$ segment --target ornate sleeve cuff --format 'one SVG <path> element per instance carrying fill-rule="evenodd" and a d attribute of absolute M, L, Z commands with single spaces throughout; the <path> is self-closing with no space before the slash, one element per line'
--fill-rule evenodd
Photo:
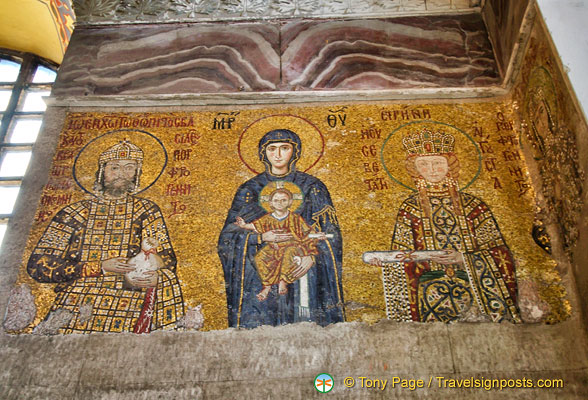
<path fill-rule="evenodd" d="M 82 277 L 92 277 L 101 275 L 102 273 L 101 263 L 99 262 L 88 262 L 83 265 L 82 270 Z"/>

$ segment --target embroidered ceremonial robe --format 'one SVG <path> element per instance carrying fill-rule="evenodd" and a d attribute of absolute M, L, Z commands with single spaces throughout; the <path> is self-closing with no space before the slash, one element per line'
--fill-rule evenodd
<path fill-rule="evenodd" d="M 287 283 L 293 283 L 297 279 L 293 276 L 293 272 L 298 266 L 294 261 L 293 256 L 301 257 L 319 254 L 316 248 L 316 241 L 307 237 L 310 232 L 312 232 L 312 228 L 297 214 L 289 212 L 287 216 L 280 220 L 275 217 L 270 213 L 265 215 L 253 222 L 258 233 L 262 234 L 274 230 L 279 230 L 285 233 L 291 233 L 294 237 L 290 240 L 276 243 L 272 245 L 262 247 L 258 252 L 255 257 L 256 266 L 263 286 L 267 286 L 278 284 L 281 279 Z"/>
<path fill-rule="evenodd" d="M 139 197 L 129 195 L 121 199 L 109 200 L 94 198 L 66 206 L 55 215 L 35 247 L 28 261 L 27 270 L 32 278 L 42 283 L 58 283 L 56 289 L 57 295 L 50 311 L 62 309 L 70 312 L 73 316 L 70 322 L 59 331 L 63 333 L 80 332 L 126 332 L 145 333 L 157 329 L 174 329 L 178 319 L 184 315 L 182 292 L 175 273 L 177 261 L 162 213 L 155 203 Z M 142 239 L 147 236 L 154 237 L 160 242 L 157 252 L 164 262 L 164 267 L 158 270 L 158 283 L 155 288 L 133 289 L 125 283 L 123 274 L 102 271 L 101 262 L 116 257 L 131 258 L 139 253 Z"/>
<path fill-rule="evenodd" d="M 237 191 L 218 241 L 218 251 L 224 271 L 227 297 L 229 326 L 253 328 L 262 325 L 278 325 L 302 321 L 313 321 L 321 325 L 344 321 L 343 301 L 341 277 L 342 273 L 342 241 L 336 214 L 327 188 L 319 179 L 299 171 L 294 171 L 284 176 L 275 176 L 267 172 L 262 173 L 241 185 Z M 315 257 L 315 265 L 306 273 L 306 279 L 301 279 L 290 284 L 286 295 L 279 295 L 276 287 L 273 287 L 267 299 L 260 302 L 256 296 L 262 289 L 262 283 L 259 277 L 255 263 L 255 255 L 268 243 L 261 242 L 261 235 L 238 227 L 234 223 L 240 215 L 248 224 L 268 213 L 259 203 L 260 193 L 266 185 L 279 180 L 295 183 L 302 191 L 305 199 L 296 212 L 316 231 L 331 233 L 335 237 L 316 243 L 318 253 Z M 301 304 L 301 290 L 303 299 L 306 291 L 309 301 L 308 307 Z M 306 286 L 301 287 L 300 281 L 307 282 Z"/>
<path fill-rule="evenodd" d="M 427 199 L 431 212 L 431 218 L 426 218 L 418 193 L 403 202 L 398 213 L 392 241 L 392 250 L 439 250 L 454 249 L 464 254 L 464 264 L 445 265 L 431 261 L 405 262 L 401 270 L 393 265 L 384 267 L 384 282 L 388 317 L 395 320 L 434 321 L 448 322 L 459 319 L 469 313 L 485 314 L 493 321 L 511 320 L 520 323 L 516 302 L 517 290 L 513 257 L 502 236 L 496 221 L 487 205 L 477 198 L 466 193 L 458 192 L 458 203 L 454 205 L 448 192 L 428 193 Z M 458 213 L 455 207 L 460 207 L 462 212 Z"/>

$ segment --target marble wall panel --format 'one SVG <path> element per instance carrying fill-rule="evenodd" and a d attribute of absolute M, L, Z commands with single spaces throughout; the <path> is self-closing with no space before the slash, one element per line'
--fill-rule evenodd
<path fill-rule="evenodd" d="M 188 93 L 213 92 L 260 91 L 276 89 L 279 79 L 279 32 L 275 24 L 251 24 L 245 23 L 229 25 L 215 24 L 161 26 L 128 26 L 123 28 L 83 29 L 76 31 L 54 87 L 53 95 L 87 95 Z"/>
<path fill-rule="evenodd" d="M 299 21 L 286 24 L 282 31 L 282 48 L 283 84 L 298 89 L 377 89 L 439 87 L 485 86 L 499 83 L 499 75 L 492 51 L 482 19 L 478 14 L 448 17 L 411 17 L 381 20 L 322 21 Z"/>
<path fill-rule="evenodd" d="M 110 27 L 98 29 L 83 28 L 76 31 L 52 92 L 57 96 L 113 95 L 251 92 L 286 90 L 424 88 L 489 86 L 500 83 L 498 70 L 481 16 L 471 14 L 458 16 L 405 17 L 392 19 L 319 21 L 315 20 L 275 23 L 235 23 Z"/>

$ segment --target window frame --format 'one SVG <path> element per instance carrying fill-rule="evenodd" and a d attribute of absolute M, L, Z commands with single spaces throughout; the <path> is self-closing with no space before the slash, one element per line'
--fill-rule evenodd
<path fill-rule="evenodd" d="M 3 161 L 7 152 L 32 152 L 35 141 L 24 143 L 8 143 L 9 135 L 17 120 L 29 118 L 42 121 L 38 131 L 41 132 L 43 118 L 46 111 L 22 111 L 27 92 L 39 90 L 51 91 L 54 82 L 40 83 L 33 83 L 34 74 L 40 66 L 57 72 L 58 64 L 52 62 L 30 53 L 24 53 L 0 48 L 0 58 L 20 64 L 18 76 L 14 82 L 6 82 L 0 81 L 0 90 L 8 90 L 12 92 L 5 111 L 0 111 L 0 166 Z M 26 176 L 26 172 L 21 176 L 0 176 L 0 187 L 22 186 L 22 183 Z M 0 225 L 7 225 L 14 212 L 0 214 Z M 4 238 L 0 238 L 1 245 Z"/>

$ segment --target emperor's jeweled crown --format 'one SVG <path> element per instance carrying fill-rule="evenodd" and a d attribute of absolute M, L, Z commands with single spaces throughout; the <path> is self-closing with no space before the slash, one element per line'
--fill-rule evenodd
<path fill-rule="evenodd" d="M 116 160 L 134 160 L 140 162 L 143 160 L 144 155 L 142 150 L 137 146 L 133 144 L 126 140 L 124 140 L 109 148 L 100 154 L 99 161 L 100 164 L 104 164 L 109 161 Z"/>

